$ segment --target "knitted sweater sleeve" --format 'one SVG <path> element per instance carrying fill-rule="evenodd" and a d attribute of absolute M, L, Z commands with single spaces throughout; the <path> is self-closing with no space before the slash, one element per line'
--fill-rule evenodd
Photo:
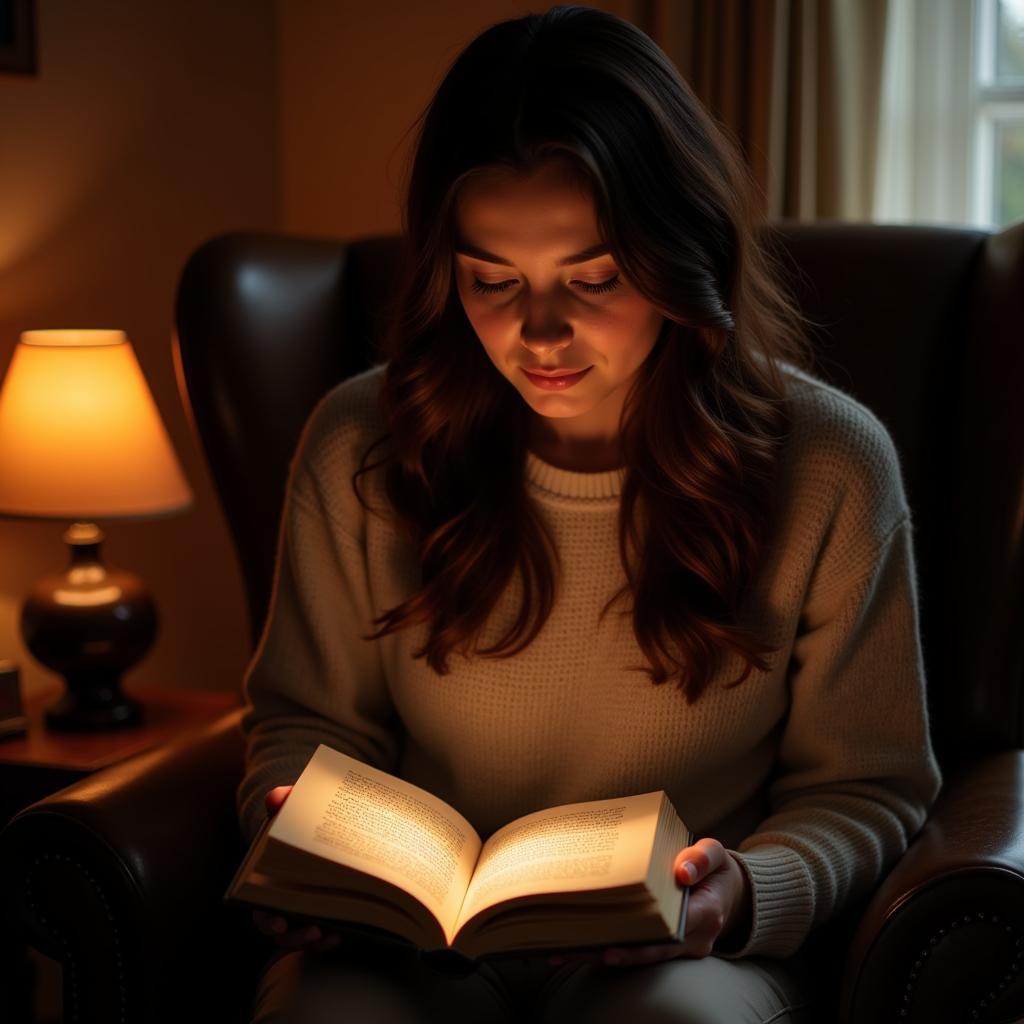
<path fill-rule="evenodd" d="M 360 635 L 373 631 L 364 546 L 339 524 L 301 450 L 293 460 L 279 533 L 272 594 L 262 636 L 243 678 L 244 709 L 240 724 L 245 738 L 245 773 L 235 795 L 241 832 L 250 843 L 266 818 L 265 794 L 276 786 L 294 783 L 321 742 L 384 770 L 395 771 L 399 724 L 386 689 L 377 641 L 363 641 Z"/>
<path fill-rule="evenodd" d="M 728 960 L 750 955 L 784 958 L 794 954 L 811 932 L 850 901 L 870 893 L 903 854 L 938 795 L 942 779 L 930 742 L 920 639 L 911 517 L 903 496 L 899 467 L 890 439 L 882 435 L 882 460 L 867 487 L 853 487 L 829 526 L 807 591 L 790 662 L 791 703 L 768 792 L 770 815 L 731 852 L 751 882 L 752 912 L 751 927 L 722 936 L 711 952 Z M 856 554 L 874 552 L 866 561 Z"/>

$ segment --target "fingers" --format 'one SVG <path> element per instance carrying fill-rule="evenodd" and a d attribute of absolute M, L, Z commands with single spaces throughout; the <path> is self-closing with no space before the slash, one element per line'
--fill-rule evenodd
<path fill-rule="evenodd" d="M 309 947 L 312 951 L 319 952 L 326 952 L 338 946 L 341 941 L 341 936 L 336 933 L 327 932 L 320 940 Z"/>
<path fill-rule="evenodd" d="M 307 949 L 318 952 L 324 952 L 334 948 L 341 942 L 341 936 L 334 932 L 323 932 L 316 924 L 289 928 L 286 918 L 255 909 L 252 913 L 255 925 L 263 934 L 273 937 L 279 947 L 292 950 Z"/>
<path fill-rule="evenodd" d="M 294 950 L 305 949 L 316 952 L 325 952 L 337 946 L 341 940 L 339 934 L 331 932 L 323 933 L 318 926 L 306 926 L 290 930 L 276 937 L 275 941 L 283 948 Z"/>
<path fill-rule="evenodd" d="M 287 927 L 285 920 L 281 916 L 272 915 L 264 911 L 257 909 L 253 909 L 252 916 L 255 925 L 263 934 L 270 935 L 283 933 Z"/>

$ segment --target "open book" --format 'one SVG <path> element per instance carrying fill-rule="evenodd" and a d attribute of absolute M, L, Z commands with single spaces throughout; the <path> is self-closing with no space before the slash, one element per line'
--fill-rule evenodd
<path fill-rule="evenodd" d="M 682 941 L 689 890 L 676 884 L 672 862 L 693 839 L 664 791 L 563 805 L 524 815 L 494 832 L 485 843 L 461 813 L 429 792 L 320 743 L 280 810 L 262 826 L 223 897 L 226 904 L 261 908 L 285 915 L 293 925 L 307 921 L 337 932 L 340 924 L 418 946 L 423 951 L 455 950 L 471 961 L 482 956 Z"/>

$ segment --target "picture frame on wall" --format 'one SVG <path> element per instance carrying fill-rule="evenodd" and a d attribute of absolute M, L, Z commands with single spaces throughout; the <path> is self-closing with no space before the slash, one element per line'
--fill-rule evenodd
<path fill-rule="evenodd" d="M 0 73 L 9 73 L 35 75 L 37 71 L 35 0 L 0 0 Z"/>

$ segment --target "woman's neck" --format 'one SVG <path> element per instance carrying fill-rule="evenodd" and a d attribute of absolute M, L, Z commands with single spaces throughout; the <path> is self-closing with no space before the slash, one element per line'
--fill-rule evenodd
<path fill-rule="evenodd" d="M 621 468 L 623 461 L 622 455 L 617 446 L 611 448 L 605 443 L 584 442 L 573 444 L 555 444 L 535 440 L 528 443 L 529 450 L 543 461 L 559 469 L 575 472 L 592 473 L 605 472 Z"/>

